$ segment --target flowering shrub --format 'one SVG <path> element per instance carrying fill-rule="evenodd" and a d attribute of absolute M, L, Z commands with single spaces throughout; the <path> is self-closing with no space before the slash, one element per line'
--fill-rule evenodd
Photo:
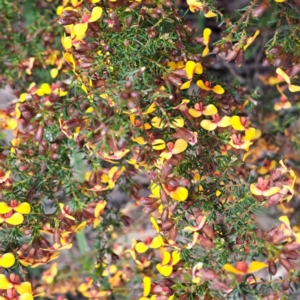
<path fill-rule="evenodd" d="M 187 1 L 188 10 L 201 16 L 205 24 L 219 24 L 222 32 L 216 32 L 208 26 L 197 31 L 173 1 L 65 0 L 60 3 L 34 1 L 43 8 L 43 15 L 22 23 L 18 15 L 31 9 L 29 4 L 4 3 L 3 17 L 11 27 L 1 34 L 4 40 L 2 49 L 5 68 L 1 69 L 3 82 L 15 85 L 16 99 L 1 111 L 1 129 L 13 130 L 14 136 L 9 145 L 1 146 L 0 184 L 1 188 L 0 209 L 0 299 L 32 299 L 36 296 L 63 299 L 67 293 L 80 294 L 89 299 L 218 299 L 254 297 L 261 299 L 285 299 L 298 287 L 299 271 L 300 233 L 292 202 L 296 202 L 297 170 L 299 165 L 299 129 L 297 117 L 300 86 L 297 76 L 300 70 L 298 41 L 300 36 L 299 11 L 296 5 L 283 1 L 252 1 L 241 13 L 239 19 L 229 18 L 218 3 Z M 247 65 L 247 58 L 266 71 L 254 75 L 263 83 L 260 88 L 264 96 L 236 72 Z M 257 225 L 257 213 L 263 209 L 270 211 L 272 207 L 277 208 L 279 220 L 273 228 L 263 229 Z M 127 206 L 117 207 L 114 192 L 118 187 L 132 198 Z M 59 256 L 72 249 L 73 243 L 78 248 L 76 261 L 64 266 Z M 220 62 L 229 68 L 232 78 L 217 73 L 215 66 Z M 30 269 L 45 265 L 41 277 Z M 149 189 L 145 192 L 142 176 L 148 179 Z M 264 35 L 267 19 L 274 21 Z M 257 59 L 250 53 L 258 53 L 262 57 Z"/>

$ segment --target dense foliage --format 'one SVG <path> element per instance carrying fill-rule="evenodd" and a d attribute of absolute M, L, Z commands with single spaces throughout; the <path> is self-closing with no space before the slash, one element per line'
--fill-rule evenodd
<path fill-rule="evenodd" d="M 186 299 L 289 299 L 297 289 L 299 277 L 300 221 L 297 211 L 297 175 L 299 168 L 299 123 L 298 119 L 300 82 L 297 76 L 300 70 L 300 14 L 299 1 L 277 0 L 252 1 L 234 14 L 227 14 L 221 1 L 202 1 L 188 0 L 186 11 L 171 0 L 153 1 L 98 0 L 18 1 L 0 1 L 0 15 L 6 26 L 1 27 L 1 83 L 14 88 L 15 98 L 0 111 L 2 129 L 13 131 L 15 138 L 0 147 L 0 299 L 15 299 L 28 300 L 34 297 L 64 299 L 68 293 L 92 299 L 155 299 L 159 300 Z M 261 212 L 274 214 L 279 221 L 273 221 L 271 226 L 258 227 Z M 188 20 L 190 13 L 199 14 L 200 26 Z M 120 204 L 120 197 L 126 193 L 131 200 Z M 42 271 L 33 271 L 40 266 L 46 266 Z"/>

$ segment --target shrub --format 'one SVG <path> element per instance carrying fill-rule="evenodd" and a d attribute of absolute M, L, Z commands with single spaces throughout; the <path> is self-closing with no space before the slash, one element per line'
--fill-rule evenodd
<path fill-rule="evenodd" d="M 1 146 L 0 182 L 1 186 L 0 213 L 1 232 L 0 281 L 0 299 L 31 299 L 37 295 L 62 299 L 64 293 L 77 292 L 90 299 L 240 299 L 252 296 L 261 299 L 285 299 L 297 286 L 299 275 L 296 261 L 300 248 L 299 228 L 290 224 L 291 217 L 297 222 L 290 201 L 294 195 L 298 154 L 297 104 L 300 88 L 297 77 L 299 70 L 299 12 L 297 6 L 285 1 L 253 1 L 239 12 L 241 17 L 226 16 L 221 3 L 187 1 L 189 11 L 198 14 L 214 28 L 217 23 L 221 31 L 195 27 L 173 1 L 72 1 L 59 3 L 33 2 L 42 8 L 29 13 L 34 6 L 29 0 L 21 4 L 3 2 L 2 16 L 9 26 L 2 32 L 3 44 L 1 51 L 3 57 L 2 82 L 14 85 L 17 99 L 1 112 L 3 129 L 14 130 L 14 138 L 9 145 Z M 279 224 L 264 231 L 256 225 L 257 212 L 275 206 L 280 213 Z M 80 252 L 76 262 L 62 268 L 56 261 L 61 250 L 70 249 L 75 242 Z M 131 200 L 125 207 L 117 207 L 113 191 L 117 188 L 127 193 Z M 133 236 L 131 247 L 125 239 L 134 228 L 140 233 L 151 224 L 150 236 Z M 31 269 L 46 264 L 50 265 L 37 283 Z M 149 191 L 146 195 L 141 177 L 148 175 Z M 286 270 L 280 278 L 276 276 L 279 265 Z M 222 62 L 223 69 L 219 73 L 216 66 Z M 258 85 L 257 77 L 267 86 Z"/>

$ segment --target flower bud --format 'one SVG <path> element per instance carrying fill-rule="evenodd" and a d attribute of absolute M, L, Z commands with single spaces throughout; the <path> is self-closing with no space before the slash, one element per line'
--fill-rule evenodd
<path fill-rule="evenodd" d="M 284 290 L 288 290 L 290 287 L 290 281 L 287 279 L 283 281 L 281 285 L 282 289 Z"/>
<path fill-rule="evenodd" d="M 229 62 L 230 61 L 236 58 L 239 52 L 236 48 L 235 50 L 229 50 L 225 58 L 224 59 Z"/>
<path fill-rule="evenodd" d="M 130 97 L 134 99 L 138 99 L 140 95 L 139 94 L 137 91 L 131 91 L 130 93 Z"/>
<path fill-rule="evenodd" d="M 131 89 L 133 84 L 131 80 L 127 80 L 125 83 L 124 88 L 128 90 Z"/>
<path fill-rule="evenodd" d="M 287 258 L 289 259 L 296 260 L 299 256 L 299 254 L 295 251 L 289 251 L 291 252 L 287 252 L 285 253 Z"/>
<path fill-rule="evenodd" d="M 271 48 L 268 52 L 268 53 L 273 55 L 276 56 L 277 56 L 283 52 L 283 48 L 280 46 L 275 46 Z"/>
<path fill-rule="evenodd" d="M 206 236 L 207 237 L 211 239 L 212 241 L 215 237 L 213 230 L 211 226 L 207 224 L 205 224 L 201 229 L 201 230 Z"/>
<path fill-rule="evenodd" d="M 169 215 L 169 211 L 168 207 L 165 207 L 163 210 L 163 212 L 161 218 L 162 222 L 165 223 L 168 219 Z"/>
<path fill-rule="evenodd" d="M 124 225 L 124 226 L 129 227 L 132 223 L 133 222 L 131 218 L 129 216 L 123 215 L 121 216 L 121 220 Z"/>
<path fill-rule="evenodd" d="M 258 18 L 262 16 L 266 11 L 269 5 L 269 1 L 267 0 L 263 2 L 255 8 L 253 9 L 252 14 L 251 16 L 255 18 Z"/>
<path fill-rule="evenodd" d="M 294 266 L 288 259 L 280 258 L 279 259 L 279 260 L 282 266 L 289 272 L 292 270 L 294 270 Z"/>
<path fill-rule="evenodd" d="M 170 200 L 169 197 L 163 188 L 161 188 L 160 191 L 160 195 L 161 201 L 163 205 L 168 205 Z"/>
<path fill-rule="evenodd" d="M 283 247 L 283 249 L 285 252 L 292 251 L 300 250 L 300 244 L 299 244 L 295 242 L 287 244 Z"/>
<path fill-rule="evenodd" d="M 146 197 L 142 197 L 140 200 L 140 202 L 144 205 L 151 205 L 159 200 L 156 198 Z"/>
<path fill-rule="evenodd" d="M 38 129 L 36 131 L 34 138 L 34 142 L 39 143 L 43 140 L 44 134 L 44 127 L 40 125 L 39 125 Z"/>
<path fill-rule="evenodd" d="M 178 234 L 178 230 L 176 226 L 173 226 L 169 232 L 168 236 L 168 240 L 174 241 L 175 243 Z"/>
<path fill-rule="evenodd" d="M 244 64 L 244 50 L 242 49 L 241 48 L 237 55 L 235 61 L 236 65 L 239 67 Z"/>
<path fill-rule="evenodd" d="M 269 273 L 273 275 L 274 276 L 277 272 L 277 267 L 275 262 L 271 260 L 270 262 L 269 260 L 269 265 L 268 267 Z"/>
<path fill-rule="evenodd" d="M 181 86 L 182 84 L 182 82 L 180 78 L 172 74 L 170 74 L 166 76 L 166 81 L 175 86 L 176 87 Z"/>
<path fill-rule="evenodd" d="M 172 220 L 168 220 L 164 223 L 163 223 L 161 227 L 163 231 L 169 231 L 175 224 L 176 223 Z"/>
<path fill-rule="evenodd" d="M 145 206 L 143 209 L 143 210 L 145 213 L 149 213 L 155 211 L 159 206 L 159 204 L 157 203 L 153 203 L 155 204 Z"/>
<path fill-rule="evenodd" d="M 131 14 L 129 17 L 127 17 L 125 21 L 127 26 L 130 27 L 132 24 L 133 22 L 133 18 Z"/>

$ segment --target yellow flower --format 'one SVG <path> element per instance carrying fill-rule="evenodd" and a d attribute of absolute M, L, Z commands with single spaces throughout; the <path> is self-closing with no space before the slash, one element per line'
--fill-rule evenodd
<path fill-rule="evenodd" d="M 205 83 L 201 80 L 198 80 L 196 83 L 198 87 L 204 90 L 208 91 L 212 91 L 217 94 L 222 95 L 220 94 L 224 94 L 225 90 L 220 85 L 216 85 L 212 87 L 211 88 L 211 83 L 207 81 Z"/>
<path fill-rule="evenodd" d="M 247 38 L 246 43 L 246 44 L 243 49 L 246 50 L 253 42 L 259 34 L 260 32 L 261 31 L 257 30 L 256 31 L 252 37 Z"/>
<path fill-rule="evenodd" d="M 161 263 L 157 264 L 157 266 L 156 266 L 160 274 L 161 274 L 166 277 L 170 276 L 172 274 L 173 270 L 173 266 L 177 264 L 180 260 L 180 252 L 176 251 L 173 251 L 172 254 L 166 251 L 164 251 L 163 255 L 163 259 Z"/>
<path fill-rule="evenodd" d="M 282 78 L 288 85 L 290 91 L 293 92 L 299 92 L 300 90 L 300 86 L 294 85 L 291 84 L 291 80 L 289 76 L 280 68 L 278 68 L 277 67 L 276 72 L 280 78 Z"/>
<path fill-rule="evenodd" d="M 206 46 L 202 53 L 202 55 L 203 57 L 207 55 L 208 55 L 209 51 L 209 46 L 208 46 L 210 39 L 211 31 L 212 33 L 211 29 L 207 28 L 205 28 L 203 32 L 204 44 Z"/>
<path fill-rule="evenodd" d="M 107 203 L 105 200 L 103 200 L 98 203 L 97 204 L 94 211 L 94 218 L 95 216 L 94 223 L 94 228 L 95 228 L 100 224 L 101 220 L 101 214 L 103 214 L 105 208 Z"/>
<path fill-rule="evenodd" d="M 223 267 L 224 270 L 228 272 L 232 273 L 236 275 L 245 275 L 254 273 L 269 266 L 266 264 L 262 262 L 257 261 L 253 261 L 247 266 L 246 262 L 238 262 L 235 268 L 234 266 L 233 266 L 229 264 L 225 264 Z"/>
<path fill-rule="evenodd" d="M 74 32 L 76 36 L 76 39 L 81 40 L 85 37 L 85 34 L 88 28 L 88 23 L 91 23 L 97 21 L 102 15 L 103 11 L 104 10 L 100 7 L 97 6 L 93 8 L 91 14 L 85 13 L 83 14 L 82 18 L 84 21 L 83 23 L 79 23 L 75 25 L 74 26 Z"/>
<path fill-rule="evenodd" d="M 181 85 L 180 89 L 187 89 L 190 87 L 193 77 L 194 73 L 199 74 L 199 75 L 203 73 L 203 68 L 201 64 L 200 63 L 196 63 L 193 61 L 187 61 L 186 65 L 185 66 L 186 74 L 187 72 L 188 81 Z"/>
<path fill-rule="evenodd" d="M 210 10 L 207 11 L 206 7 L 204 7 L 203 3 L 196 0 L 187 0 L 187 3 L 189 6 L 190 11 L 194 13 L 194 12 L 202 10 L 203 11 L 206 18 L 212 18 L 217 16 L 217 14 L 216 14 Z"/>
<path fill-rule="evenodd" d="M 19 276 L 12 273 L 11 275 L 10 273 L 10 277 L 8 280 L 4 274 L 0 274 L 0 289 L 5 290 L 11 289 L 13 288 L 21 295 L 27 294 L 31 295 L 32 294 L 32 290 L 31 283 L 27 281 L 24 282 L 20 282 L 20 280 Z M 26 299 L 28 298 L 23 298 Z"/>
<path fill-rule="evenodd" d="M 186 200 L 188 196 L 188 191 L 185 187 L 181 186 L 171 186 L 167 184 L 163 184 L 163 187 L 165 191 L 174 201 L 178 201 L 181 202 Z"/>
<path fill-rule="evenodd" d="M 238 135 L 234 134 L 231 137 L 231 141 L 230 139 L 229 143 L 233 148 L 238 149 L 244 149 L 248 151 L 249 148 L 252 143 L 251 140 L 253 139 L 252 136 L 252 134 L 250 138 L 242 137 L 239 133 Z"/>
<path fill-rule="evenodd" d="M 53 263 L 50 268 L 46 271 L 45 270 L 42 274 L 42 281 L 46 282 L 47 284 L 51 284 L 54 280 L 54 279 L 58 273 L 57 263 Z"/>
<path fill-rule="evenodd" d="M 174 154 L 178 154 L 183 152 L 187 149 L 188 145 L 188 143 L 183 139 L 179 139 L 174 143 L 171 142 L 167 143 L 167 146 L 168 150 L 164 151 L 160 154 L 160 157 L 165 158 L 163 159 L 169 160 L 172 156 Z"/>

